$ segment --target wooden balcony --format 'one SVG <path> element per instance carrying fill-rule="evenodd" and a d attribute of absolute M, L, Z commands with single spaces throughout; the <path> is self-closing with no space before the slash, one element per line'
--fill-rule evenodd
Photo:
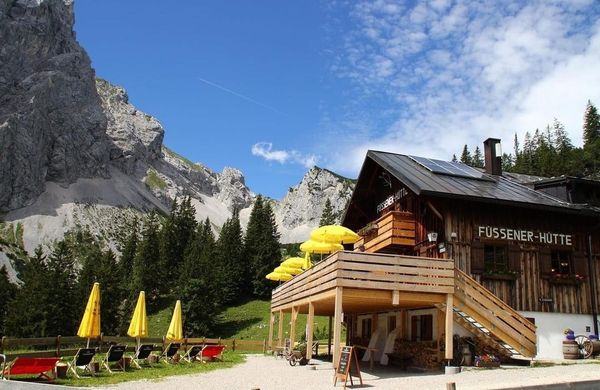
<path fill-rule="evenodd" d="M 435 259 L 419 257 L 340 251 L 330 256 L 322 262 L 318 264 L 275 289 L 272 294 L 272 311 L 288 310 L 293 306 L 306 306 L 309 301 L 316 303 L 315 314 L 332 311 L 336 287 L 343 287 L 348 300 L 345 304 L 347 310 L 357 312 L 390 309 L 401 306 L 418 306 L 423 301 L 437 302 L 447 294 L 454 292 L 454 262 L 450 259 Z M 419 304 L 415 303 L 414 299 L 419 300 Z"/>
<path fill-rule="evenodd" d="M 373 253 L 382 252 L 393 252 L 396 250 L 408 247 L 414 247 L 416 243 L 415 238 L 415 220 L 412 213 L 404 212 L 392 211 L 387 213 L 375 221 L 359 231 L 363 234 L 360 240 L 354 244 L 355 251 L 361 251 Z"/>

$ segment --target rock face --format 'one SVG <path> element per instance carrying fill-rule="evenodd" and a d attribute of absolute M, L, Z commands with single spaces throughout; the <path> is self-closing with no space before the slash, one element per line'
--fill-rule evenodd
<path fill-rule="evenodd" d="M 14 1 L 0 0 L 0 106 L 0 211 L 21 207 L 31 203 L 44 191 L 46 181 L 53 181 L 65 185 L 83 177 L 104 177 L 108 176 L 109 145 L 106 136 L 106 120 L 96 89 L 94 72 L 90 65 L 90 59 L 77 42 L 72 29 L 73 21 L 72 2 L 63 0 L 29 1 L 20 0 Z"/>
<path fill-rule="evenodd" d="M 125 173 L 134 175 L 139 173 L 140 169 L 145 170 L 147 163 L 152 163 L 162 156 L 161 150 L 164 134 L 164 130 L 159 121 L 150 115 L 139 111 L 129 103 L 128 93 L 123 88 L 115 86 L 104 80 L 96 79 L 96 88 L 101 99 L 102 107 L 107 119 L 107 127 L 106 132 L 111 142 L 110 153 L 110 161 Z"/>
<path fill-rule="evenodd" d="M 299 242 L 307 239 L 311 230 L 318 226 L 326 200 L 329 199 L 332 205 L 334 213 L 339 221 L 351 196 L 355 185 L 354 181 L 336 174 L 328 170 L 313 166 L 305 175 L 300 183 L 290 189 L 282 201 L 277 203 L 274 210 L 281 233 L 283 242 Z"/>

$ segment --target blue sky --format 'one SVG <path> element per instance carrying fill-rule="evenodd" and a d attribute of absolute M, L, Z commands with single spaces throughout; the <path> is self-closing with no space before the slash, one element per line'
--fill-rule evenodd
<path fill-rule="evenodd" d="M 177 2 L 149 1 L 80 0 L 75 2 L 77 38 L 89 54 L 98 76 L 127 88 L 132 104 L 158 118 L 166 129 L 165 144 L 178 152 L 219 172 L 225 165 L 241 169 L 251 190 L 281 199 L 289 187 L 297 183 L 313 163 L 354 178 L 369 148 L 448 159 L 466 143 L 473 147 L 492 135 L 504 139 L 504 150 L 510 152 L 513 134 L 542 128 L 556 117 L 565 124 L 575 144 L 580 145 L 582 114 L 588 99 L 600 105 L 600 5 L 592 0 L 573 1 L 568 3 L 550 1 L 460 2 L 434 0 L 429 2 L 355 1 L 181 1 Z"/>

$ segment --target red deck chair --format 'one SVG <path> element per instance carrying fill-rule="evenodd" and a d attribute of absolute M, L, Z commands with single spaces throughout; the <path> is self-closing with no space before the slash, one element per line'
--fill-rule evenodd
<path fill-rule="evenodd" d="M 45 358 L 23 357 L 18 357 L 8 363 L 2 371 L 2 377 L 5 377 L 10 380 L 11 375 L 34 374 L 32 375 L 38 374 L 40 378 L 44 378 L 48 380 L 54 380 L 54 369 L 60 358 Z M 46 374 L 50 371 L 50 375 Z"/>
<path fill-rule="evenodd" d="M 201 362 L 205 362 L 205 359 L 213 360 L 213 359 L 217 358 L 222 361 L 222 354 L 226 346 L 222 345 L 205 345 L 202 349 L 199 354 Z"/>

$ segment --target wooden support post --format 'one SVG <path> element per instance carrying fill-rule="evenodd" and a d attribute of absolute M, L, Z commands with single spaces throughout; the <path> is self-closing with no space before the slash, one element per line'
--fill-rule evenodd
<path fill-rule="evenodd" d="M 342 311 L 343 287 L 336 287 L 335 298 L 334 320 L 333 343 L 333 364 L 336 369 L 339 358 L 341 349 L 340 345 L 341 341 L 342 319 Z"/>
<path fill-rule="evenodd" d="M 441 349 L 442 342 L 445 343 L 445 339 L 441 339 L 444 335 L 445 327 L 445 311 L 441 310 L 437 310 L 438 315 L 437 316 L 437 346 L 438 360 L 440 363 L 444 359 L 444 355 Z"/>
<path fill-rule="evenodd" d="M 232 341 L 232 351 L 234 351 L 235 353 L 236 347 L 236 342 L 235 337 Z"/>
<path fill-rule="evenodd" d="M 58 335 L 56 339 L 56 357 L 61 357 L 61 335 Z"/>
<path fill-rule="evenodd" d="M 274 326 L 275 316 L 273 312 L 270 313 L 269 327 L 269 331 L 267 348 L 271 350 L 273 350 L 273 336 Z"/>
<path fill-rule="evenodd" d="M 328 356 L 331 356 L 331 352 L 332 336 L 332 318 L 333 317 L 329 316 L 328 327 Z"/>
<path fill-rule="evenodd" d="M 401 326 L 400 333 L 400 337 L 405 340 L 408 339 L 408 314 L 406 309 L 402 309 L 399 314 L 400 318 L 400 321 L 398 322 L 398 326 Z"/>
<path fill-rule="evenodd" d="M 377 313 L 373 313 L 375 314 L 372 314 L 372 321 L 371 334 L 375 333 L 377 331 L 378 327 L 378 317 L 379 317 Z"/>
<path fill-rule="evenodd" d="M 453 304 L 453 294 L 447 294 L 446 302 L 445 323 L 445 360 L 452 360 L 453 358 Z"/>
<path fill-rule="evenodd" d="M 312 351 L 313 337 L 314 315 L 314 304 L 311 302 L 309 302 L 308 314 L 307 319 L 307 323 L 306 348 L 307 346 L 306 357 L 309 361 L 312 357 L 313 349 Z"/>
<path fill-rule="evenodd" d="M 282 310 L 280 310 L 279 313 L 278 333 L 278 347 L 282 347 L 284 346 L 283 339 L 283 321 L 284 315 Z"/>
<path fill-rule="evenodd" d="M 299 310 L 299 308 L 297 307 L 292 307 L 291 317 L 290 326 L 290 345 L 293 350 L 295 345 L 296 327 L 296 322 Z"/>

